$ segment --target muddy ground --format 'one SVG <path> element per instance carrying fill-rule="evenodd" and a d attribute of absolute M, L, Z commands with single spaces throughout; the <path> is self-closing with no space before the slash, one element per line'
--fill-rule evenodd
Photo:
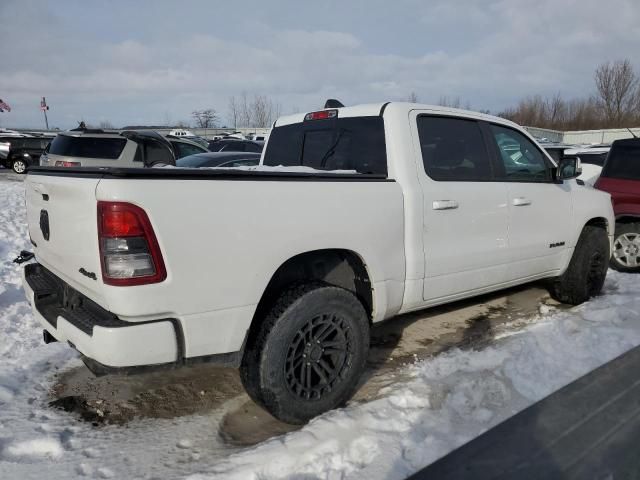
<path fill-rule="evenodd" d="M 193 414 L 205 414 L 219 408 L 227 408 L 219 433 L 229 444 L 250 445 L 297 428 L 277 421 L 254 404 L 244 392 L 236 370 L 204 364 L 187 368 L 136 375 L 95 377 L 83 366 L 59 373 L 51 394 L 51 406 L 73 412 L 85 420 L 96 425 L 107 423 L 123 424 L 137 417 L 158 418 L 171 418 Z M 481 348 L 501 333 L 520 328 L 529 319 L 546 306 L 559 307 L 540 285 L 530 285 L 397 317 L 373 327 L 368 369 L 353 401 L 367 401 L 375 398 L 382 387 L 402 380 L 402 365 L 444 352 L 451 348 Z"/>

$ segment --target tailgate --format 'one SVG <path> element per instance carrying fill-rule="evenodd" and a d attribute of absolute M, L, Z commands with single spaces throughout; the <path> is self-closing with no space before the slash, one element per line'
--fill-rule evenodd
<path fill-rule="evenodd" d="M 36 258 L 38 262 L 92 300 L 106 308 L 102 296 L 102 281 L 97 232 L 97 205 L 95 190 L 101 178 L 40 175 L 28 175 L 25 181 L 27 216 L 29 233 L 34 245 Z"/>

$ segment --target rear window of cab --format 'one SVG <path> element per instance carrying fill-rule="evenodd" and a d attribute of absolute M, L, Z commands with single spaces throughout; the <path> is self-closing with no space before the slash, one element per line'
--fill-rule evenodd
<path fill-rule="evenodd" d="M 387 174 L 387 166 L 386 149 L 383 118 L 377 116 L 334 118 L 308 121 L 274 128 L 270 135 L 264 158 L 264 165 L 273 166 L 305 166 L 320 170 L 349 170 L 364 174 Z"/>
<path fill-rule="evenodd" d="M 640 180 L 640 141 L 636 142 L 619 144 L 614 143 L 609 153 L 601 176 L 610 178 L 614 178 L 634 180 Z"/>

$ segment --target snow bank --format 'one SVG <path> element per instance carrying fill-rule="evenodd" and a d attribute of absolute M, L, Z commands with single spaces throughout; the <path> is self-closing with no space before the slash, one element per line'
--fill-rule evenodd
<path fill-rule="evenodd" d="M 540 318 L 537 322 L 481 351 L 453 351 L 410 366 L 411 381 L 381 390 L 382 398 L 364 405 L 356 405 L 318 417 L 302 430 L 269 441 L 253 449 L 244 450 L 212 468 L 206 474 L 194 475 L 191 479 L 219 478 L 232 479 L 282 479 L 308 476 L 322 478 L 401 479 L 432 462 L 529 405 L 640 343 L 640 305 L 638 277 L 609 272 L 604 295 L 578 308 Z"/>
<path fill-rule="evenodd" d="M 0 458 L 11 460 L 36 460 L 43 458 L 57 459 L 63 455 L 63 449 L 59 440 L 54 438 L 37 438 L 31 440 L 11 443 L 3 449 Z"/>
<path fill-rule="evenodd" d="M 249 166 L 226 167 L 199 167 L 199 169 L 209 170 L 224 171 L 236 170 L 283 173 L 296 173 L 337 174 L 358 174 L 357 170 L 323 170 L 305 166 L 286 166 L 280 165 L 276 166 L 260 165 L 247 165 Z M 163 165 L 158 168 L 194 168 L 169 165 Z"/>

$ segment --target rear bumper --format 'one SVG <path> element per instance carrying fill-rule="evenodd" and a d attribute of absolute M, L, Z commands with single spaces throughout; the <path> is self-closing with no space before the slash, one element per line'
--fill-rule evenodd
<path fill-rule="evenodd" d="M 69 343 L 84 356 L 98 363 L 103 367 L 117 369 L 132 367 L 168 364 L 174 364 L 182 359 L 183 355 L 181 351 L 183 343 L 179 322 L 173 319 L 166 319 L 136 323 L 123 321 L 82 295 L 36 262 L 26 266 L 23 272 L 23 284 L 26 295 L 33 308 L 34 315 L 46 331 L 59 341 Z"/>

